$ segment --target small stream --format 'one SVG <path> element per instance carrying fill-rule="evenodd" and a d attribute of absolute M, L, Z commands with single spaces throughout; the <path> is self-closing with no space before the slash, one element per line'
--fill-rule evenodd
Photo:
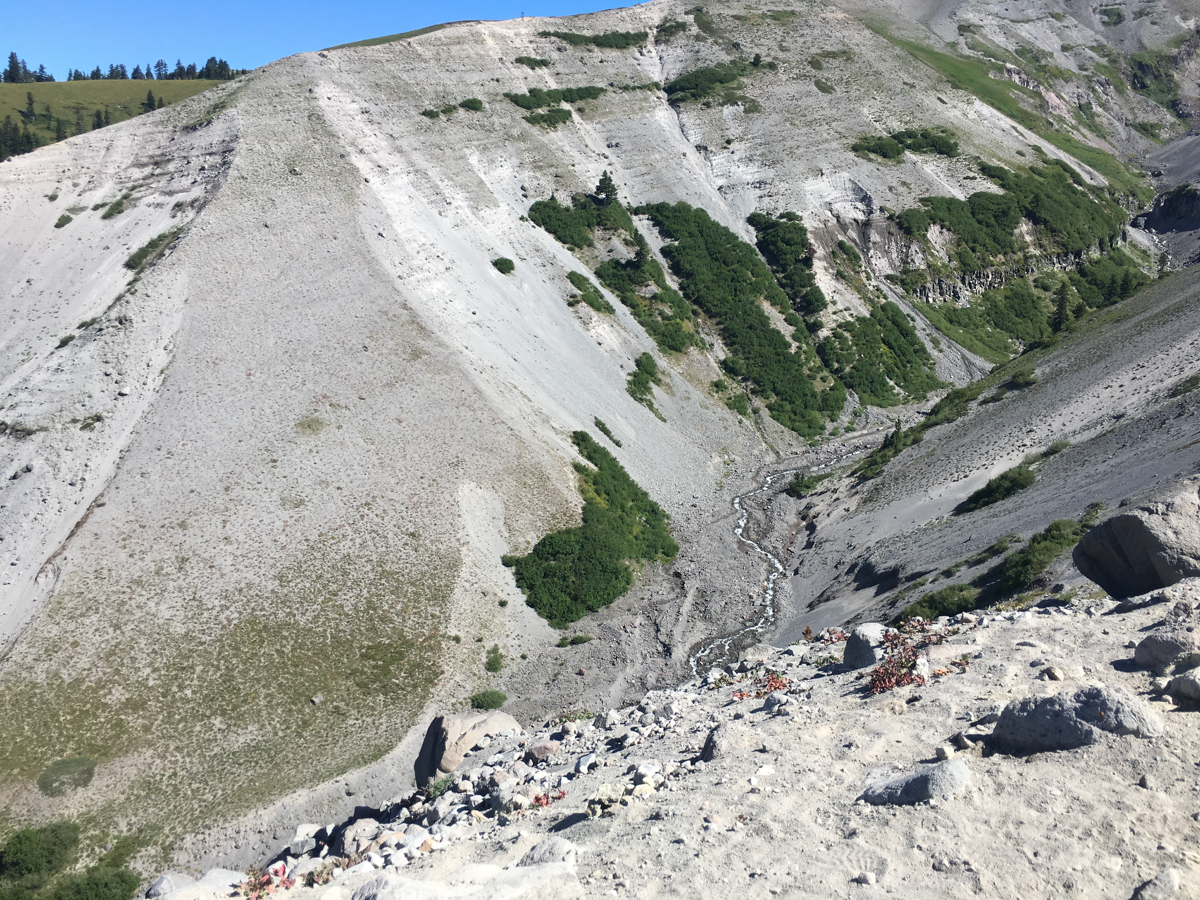
<path fill-rule="evenodd" d="M 786 573 L 782 562 L 776 555 L 756 541 L 744 535 L 750 514 L 744 502 L 769 490 L 776 482 L 804 472 L 817 473 L 830 468 L 864 451 L 860 448 L 845 452 L 826 463 L 784 470 L 767 476 L 757 488 L 734 498 L 732 505 L 739 515 L 732 531 L 737 540 L 767 560 L 770 566 L 762 596 L 761 611 L 757 621 L 736 631 L 711 639 L 688 658 L 692 675 L 697 676 L 702 663 L 711 668 L 727 661 L 734 643 L 752 633 L 760 633 L 774 622 L 777 610 L 775 601 L 777 580 Z"/>

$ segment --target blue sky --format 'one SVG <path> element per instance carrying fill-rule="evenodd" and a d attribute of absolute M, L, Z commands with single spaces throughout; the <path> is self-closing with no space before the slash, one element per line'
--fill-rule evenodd
<path fill-rule="evenodd" d="M 73 67 L 89 71 L 98 65 L 107 70 L 109 63 L 144 64 L 163 58 L 173 65 L 177 58 L 202 65 L 209 56 L 223 58 L 236 68 L 252 68 L 293 53 L 460 20 L 516 18 L 522 15 L 568 15 L 632 4 L 615 0 L 442 0 L 438 2 L 382 2 L 378 0 L 242 0 L 214 0 L 198 4 L 150 2 L 146 0 L 64 0 L 48 3 L 11 0 L 6 6 L 0 38 L 0 53 L 16 52 L 33 68 L 42 63 L 59 80 Z"/>

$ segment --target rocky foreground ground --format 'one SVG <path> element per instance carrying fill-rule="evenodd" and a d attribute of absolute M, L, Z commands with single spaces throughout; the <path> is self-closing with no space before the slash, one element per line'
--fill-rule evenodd
<path fill-rule="evenodd" d="M 959 615 L 891 630 L 877 624 L 823 632 L 789 648 L 753 647 L 739 662 L 668 691 L 651 691 L 637 706 L 524 729 L 506 714 L 482 712 L 436 719 L 415 770 L 427 787 L 339 823 L 301 824 L 289 844 L 251 873 L 213 870 L 196 880 L 171 872 L 152 883 L 147 896 L 170 900 L 275 894 L 298 900 L 410 900 L 427 897 L 726 897 L 811 896 L 1181 898 L 1200 896 L 1200 669 L 1200 578 L 1191 578 L 1123 602 L 1068 586 L 1028 609 Z"/>

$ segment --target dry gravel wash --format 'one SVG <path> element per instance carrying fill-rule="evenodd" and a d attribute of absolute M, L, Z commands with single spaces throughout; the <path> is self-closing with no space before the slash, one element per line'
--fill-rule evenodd
<path fill-rule="evenodd" d="M 482 647 L 500 642 L 525 690 L 512 691 L 519 708 L 561 707 L 579 697 L 550 646 L 556 637 L 524 604 L 498 559 L 579 515 L 568 433 L 601 417 L 624 443 L 619 459 L 673 517 L 684 551 L 679 579 L 651 568 L 637 594 L 607 619 L 616 638 L 583 649 L 598 695 L 631 692 L 685 671 L 686 648 L 751 616 L 763 562 L 741 551 L 722 518 L 762 465 L 803 449 L 769 421 L 741 421 L 704 392 L 717 370 L 704 353 L 667 364 L 657 419 L 623 390 L 633 358 L 652 344 L 621 307 L 612 318 L 565 306 L 566 271 L 582 264 L 522 217 L 533 199 L 592 187 L 606 167 L 631 201 L 689 200 L 750 238 L 743 219 L 754 208 L 798 210 L 814 226 L 820 282 L 844 316 L 856 303 L 831 277 L 828 247 L 878 216 L 879 198 L 901 207 L 923 194 L 969 194 L 970 152 L 1011 163 L 1036 139 L 937 78 L 851 17 L 820 3 L 805 4 L 791 22 L 720 15 L 721 35 L 628 51 L 571 50 L 535 35 L 539 29 L 631 30 L 684 14 L 686 3 L 664 2 L 574 20 L 463 24 L 395 44 L 295 56 L 183 104 L 4 163 L 0 295 L 5 298 L 3 526 L 5 655 L 0 673 L 0 804 L 10 817 L 40 819 L 89 811 L 120 827 L 219 821 L 382 756 L 430 713 L 427 701 L 456 702 L 483 684 Z M 736 43 L 780 62 L 746 81 L 763 113 L 737 106 L 672 110 L 658 92 L 615 90 L 727 58 Z M 912 155 L 893 167 L 858 158 L 847 149 L 857 134 L 919 123 L 954 127 L 967 153 L 957 160 Z M 501 93 L 557 84 L 613 86 L 555 132 L 530 127 Z M 78 754 L 100 761 L 91 786 L 56 800 L 39 795 L 32 781 L 51 760 Z M 130 251 L 174 224 L 188 224 L 184 239 L 114 306 Z M 61 210 L 115 199 L 130 189 L 129 210 L 107 221 L 86 210 L 62 230 L 52 228 Z M 831 60 L 823 71 L 835 93 L 816 90 L 809 55 L 840 46 L 854 50 L 853 62 Z M 419 111 L 475 95 L 486 108 L 429 121 Z M 938 371 L 967 374 L 972 362 L 949 346 Z M 56 339 L 97 314 L 101 323 L 59 351 Z M 511 61 L 519 54 L 553 57 L 554 68 L 533 72 Z M 882 251 L 870 257 L 879 276 L 902 263 Z M 518 261 L 508 278 L 487 264 L 500 254 Z M 348 800 L 330 783 L 318 793 L 332 805 Z"/>
<path fill-rule="evenodd" d="M 787 648 L 752 647 L 743 663 L 668 691 L 650 692 L 636 705 L 587 721 L 483 740 L 454 774 L 452 787 L 433 805 L 416 795 L 337 825 L 301 827 L 292 856 L 290 830 L 275 838 L 282 867 L 304 882 L 304 873 L 357 865 L 323 887 L 279 891 L 282 898 L 453 897 L 852 897 L 887 894 L 912 898 L 1045 897 L 1129 898 L 1144 883 L 1174 869 L 1179 890 L 1160 896 L 1195 898 L 1200 884 L 1200 744 L 1194 707 L 1172 705 L 1150 672 L 1133 664 L 1133 646 L 1151 630 L 1200 619 L 1200 578 L 1136 600 L 1156 604 L 1122 614 L 1108 598 L 1022 612 L 942 620 L 932 628 L 949 636 L 925 650 L 931 669 L 955 672 L 879 695 L 868 694 L 860 673 L 809 664 L 815 657 L 841 657 L 839 640 Z M 1099 740 L 1078 749 L 1018 756 L 990 752 L 987 737 L 1003 705 L 1028 697 L 1045 697 L 1100 684 L 1134 694 L 1155 737 L 1098 735 Z M 969 772 L 964 784 L 910 806 L 868 805 L 862 796 L 882 781 L 921 770 L 946 757 Z M 525 855 L 551 835 L 576 845 L 565 869 L 528 869 Z M 755 692 L 770 671 L 787 680 L 764 697 L 739 699 L 738 692 Z M 165 900 L 208 900 L 215 892 L 192 887 Z M 715 727 L 722 733 L 714 760 L 701 761 Z M 969 655 L 964 674 L 948 661 Z"/>

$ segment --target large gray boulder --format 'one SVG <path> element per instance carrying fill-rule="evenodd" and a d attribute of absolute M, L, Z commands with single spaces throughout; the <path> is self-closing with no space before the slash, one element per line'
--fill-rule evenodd
<path fill-rule="evenodd" d="M 1074 692 L 1066 692 L 1040 699 L 1031 698 L 1010 702 L 1001 713 L 990 740 L 991 746 L 998 751 L 1017 755 L 1072 749 L 1099 742 L 1105 734 L 1130 735 L 1146 738 L 1157 736 L 1163 732 L 1163 723 L 1145 702 L 1119 687 L 1093 686 Z"/>
<path fill-rule="evenodd" d="M 888 630 L 884 625 L 877 623 L 868 623 L 855 627 L 850 634 L 845 647 L 842 664 L 845 669 L 859 669 L 876 665 L 884 659 L 884 637 Z"/>
<path fill-rule="evenodd" d="M 1136 647 L 1134 657 L 1135 663 L 1142 667 L 1157 670 L 1180 664 L 1186 666 L 1197 662 L 1200 657 L 1200 632 L 1179 629 L 1161 633 L 1148 635 Z"/>
<path fill-rule="evenodd" d="M 443 774 L 448 774 L 460 765 L 466 753 L 483 738 L 497 736 L 501 731 L 522 732 L 521 726 L 511 715 L 498 711 L 481 711 L 472 713 L 436 717 L 429 726 L 421 750 L 414 764 L 414 773 L 418 786 L 423 787 Z"/>
<path fill-rule="evenodd" d="M 863 799 L 873 805 L 910 805 L 938 798 L 950 798 L 965 789 L 971 781 L 971 772 L 963 759 L 953 759 L 924 768 L 920 771 L 873 785 L 864 792 Z"/>
<path fill-rule="evenodd" d="M 1176 583 L 1184 578 L 1200 576 L 1200 475 L 1184 479 L 1178 491 L 1161 500 L 1108 519 L 1084 535 L 1073 551 L 1073 559 L 1080 572 L 1113 596 L 1121 598 L 1141 595 Z"/>

